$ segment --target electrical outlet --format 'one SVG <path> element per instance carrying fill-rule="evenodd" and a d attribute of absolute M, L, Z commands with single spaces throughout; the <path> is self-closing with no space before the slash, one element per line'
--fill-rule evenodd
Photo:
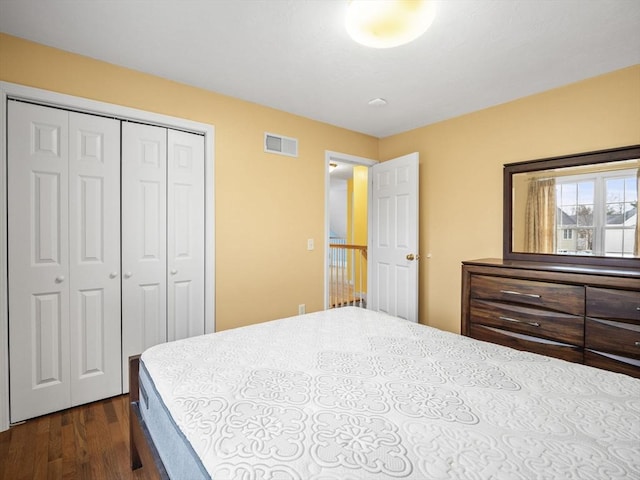
<path fill-rule="evenodd" d="M 298 314 L 300 315 L 305 314 L 306 310 L 306 308 L 305 304 L 302 304 L 298 305 Z"/>
<path fill-rule="evenodd" d="M 307 242 L 307 249 L 310 250 L 314 250 L 314 240 L 313 238 L 309 238 Z"/>

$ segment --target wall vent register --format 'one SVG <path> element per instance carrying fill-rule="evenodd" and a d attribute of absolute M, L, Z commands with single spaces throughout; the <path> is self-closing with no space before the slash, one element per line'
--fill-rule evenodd
<path fill-rule="evenodd" d="M 264 141 L 264 151 L 268 153 L 274 153 L 294 157 L 298 157 L 298 141 L 297 139 L 275 134 L 265 132 Z"/>

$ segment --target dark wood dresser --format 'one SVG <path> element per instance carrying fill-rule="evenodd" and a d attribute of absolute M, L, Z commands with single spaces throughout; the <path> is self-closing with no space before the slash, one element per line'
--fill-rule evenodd
<path fill-rule="evenodd" d="M 640 378 L 640 274 L 637 270 L 552 263 L 513 261 L 497 259 L 485 259 L 462 262 L 462 312 L 461 333 L 473 338 L 623 373 Z"/>

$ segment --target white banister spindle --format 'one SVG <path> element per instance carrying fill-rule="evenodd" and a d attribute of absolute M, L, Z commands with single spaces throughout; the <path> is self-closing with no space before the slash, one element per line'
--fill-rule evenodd
<path fill-rule="evenodd" d="M 363 259 L 361 254 L 358 261 L 359 267 L 359 280 L 358 289 L 359 293 L 364 291 L 363 286 Z M 359 304 L 358 306 L 362 308 L 363 306 L 363 295 L 359 295 Z"/>

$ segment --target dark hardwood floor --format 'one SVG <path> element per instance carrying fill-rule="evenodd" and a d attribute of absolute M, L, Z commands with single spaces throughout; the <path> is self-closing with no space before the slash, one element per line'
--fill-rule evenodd
<path fill-rule="evenodd" d="M 158 478 L 152 470 L 143 468 L 132 472 L 129 463 L 129 422 L 128 395 L 123 395 L 33 419 L 13 427 L 7 431 L 0 433 L 0 480 L 50 479 L 115 480 L 121 479 L 154 480 Z"/>

